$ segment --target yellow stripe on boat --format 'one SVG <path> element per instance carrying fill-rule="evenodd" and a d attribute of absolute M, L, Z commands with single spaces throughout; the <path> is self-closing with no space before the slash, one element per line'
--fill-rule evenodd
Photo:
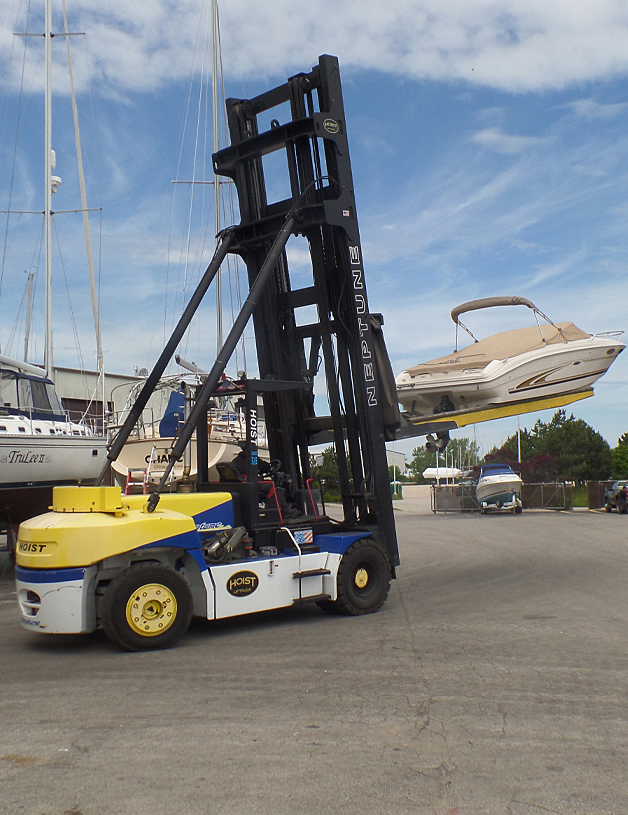
<path fill-rule="evenodd" d="M 410 423 L 420 428 L 426 433 L 437 431 L 444 425 L 448 428 L 455 426 L 461 428 L 469 425 L 543 410 L 559 408 L 595 395 L 592 387 L 590 389 L 560 395 L 527 400 L 523 400 L 502 405 L 496 405 L 477 410 L 472 409 L 465 411 L 448 412 L 432 416 L 418 416 L 414 417 L 404 414 Z"/>

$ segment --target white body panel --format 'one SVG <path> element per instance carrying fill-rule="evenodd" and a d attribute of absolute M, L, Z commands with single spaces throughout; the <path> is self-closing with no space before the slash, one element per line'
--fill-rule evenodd
<path fill-rule="evenodd" d="M 334 597 L 335 595 L 335 578 L 340 558 L 325 552 L 309 554 L 258 560 L 243 560 L 210 568 L 215 587 L 215 618 L 217 619 L 289 606 L 296 600 L 319 596 L 324 593 L 323 586 L 324 575 L 305 577 L 300 581 L 292 575 L 297 572 L 306 570 L 329 569 L 333 572 Z M 259 584 L 251 594 L 236 596 L 230 593 L 228 588 L 234 576 L 244 572 L 250 572 L 258 576 Z M 299 591 L 299 582 L 301 582 L 301 595 Z M 208 618 L 212 610 L 208 608 Z"/>
<path fill-rule="evenodd" d="M 7 427 L 6 431 L 0 429 L 0 488 L 96 480 L 104 465 L 107 446 L 105 437 L 88 434 L 83 426 L 68 422 L 40 420 L 31 420 L 23 416 L 6 416 L 0 418 L 0 428 Z"/>
<path fill-rule="evenodd" d="M 72 570 L 77 578 L 60 582 L 32 582 L 17 580 L 16 585 L 23 626 L 31 630 L 47 633 L 88 633 L 94 631 L 97 627 L 93 582 L 97 572 L 97 565 L 81 569 Z"/>
<path fill-rule="evenodd" d="M 624 346 L 616 337 L 599 335 L 589 338 L 551 345 L 501 360 L 496 358 L 482 368 L 473 368 L 471 363 L 465 370 L 442 370 L 411 376 L 406 370 L 396 378 L 399 401 L 404 409 L 415 414 L 432 414 L 444 395 L 452 401 L 455 410 L 480 409 L 489 406 L 564 394 L 588 388 L 604 374 Z"/>
<path fill-rule="evenodd" d="M 198 616 L 202 607 L 208 619 L 218 619 L 292 606 L 297 601 L 327 595 L 333 601 L 337 598 L 336 578 L 341 559 L 340 554 L 324 552 L 273 558 L 245 559 L 209 567 L 200 574 L 206 594 L 206 604 L 199 595 L 195 600 L 194 613 Z M 17 578 L 16 583 L 23 627 L 44 633 L 90 633 L 98 627 L 96 612 L 95 583 L 99 567 L 95 565 L 84 569 L 59 570 L 60 576 L 65 570 L 73 579 L 55 582 L 44 582 Z M 248 594 L 233 595 L 228 589 L 229 582 L 242 573 L 254 574 L 257 579 L 257 587 Z M 307 576 L 302 578 L 294 577 L 295 572 L 326 569 L 330 574 Z"/>

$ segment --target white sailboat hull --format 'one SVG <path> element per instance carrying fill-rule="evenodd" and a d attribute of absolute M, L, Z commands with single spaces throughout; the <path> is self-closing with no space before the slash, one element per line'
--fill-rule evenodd
<path fill-rule="evenodd" d="M 409 371 L 405 371 L 396 379 L 399 402 L 408 413 L 432 415 L 445 396 L 453 406 L 450 410 L 482 409 L 491 406 L 565 394 L 587 389 L 602 376 L 625 346 L 614 336 L 595 336 L 589 338 L 555 344 L 504 359 L 494 359 L 484 367 L 474 367 L 471 358 L 467 368 L 447 370 L 446 365 L 440 366 L 440 370 L 422 371 L 413 376 Z"/>
<path fill-rule="evenodd" d="M 96 436 L 69 436 L 1 435 L 0 440 L 0 490 L 77 483 L 90 484 L 97 479 L 105 463 L 107 447 L 105 438 Z"/>
<path fill-rule="evenodd" d="M 145 479 L 149 489 L 158 485 L 169 461 L 169 456 L 176 441 L 174 437 L 154 437 L 156 438 L 128 439 L 116 461 L 112 462 L 112 470 L 117 481 L 124 490 L 130 471 L 136 484 Z M 216 464 L 224 462 L 230 462 L 240 453 L 240 448 L 236 441 L 223 440 L 219 441 L 209 440 L 208 445 L 209 480 L 219 480 Z M 195 479 L 197 472 L 196 441 L 193 439 L 190 446 L 190 478 Z M 173 484 L 181 481 L 184 476 L 184 463 L 182 459 L 174 465 L 171 478 Z"/>

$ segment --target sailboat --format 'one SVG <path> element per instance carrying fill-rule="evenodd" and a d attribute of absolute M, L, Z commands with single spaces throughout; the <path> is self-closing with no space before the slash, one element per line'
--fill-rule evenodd
<path fill-rule="evenodd" d="M 45 57 L 46 73 L 44 119 L 45 190 L 44 221 L 46 284 L 46 318 L 44 368 L 0 354 L 0 523 L 11 526 L 46 510 L 51 501 L 53 486 L 92 483 L 97 479 L 106 457 L 107 438 L 98 434 L 85 422 L 70 420 L 56 393 L 53 380 L 52 314 L 51 297 L 52 267 L 51 229 L 52 221 L 52 195 L 62 180 L 53 174 L 55 159 L 51 144 L 51 46 L 52 26 L 51 0 L 45 0 Z M 99 341 L 99 365 L 102 361 Z"/>
<path fill-rule="evenodd" d="M 169 390 L 171 395 L 164 415 L 156 420 L 142 417 L 112 465 L 112 474 L 125 492 L 141 491 L 148 492 L 157 487 L 168 464 L 170 454 L 177 440 L 177 435 L 191 409 L 194 391 L 202 382 L 207 372 L 177 356 L 177 363 L 189 373 L 162 377 L 156 390 Z M 219 480 L 216 465 L 232 461 L 240 451 L 240 445 L 246 437 L 244 414 L 236 404 L 245 392 L 236 380 L 226 377 L 215 400 L 215 406 L 208 409 L 207 424 L 208 449 L 207 454 L 209 480 Z M 210 3 L 211 25 L 212 71 L 211 93 L 214 154 L 220 149 L 219 128 L 219 110 L 224 101 L 219 99 L 220 89 L 219 73 L 221 64 L 218 6 L 217 0 Z M 196 439 L 194 435 L 183 459 L 177 462 L 171 471 L 170 482 L 172 488 L 196 478 Z M 211 184 L 214 188 L 214 230 L 216 239 L 221 230 L 221 187 L 229 182 L 214 174 L 212 181 L 175 181 L 176 184 Z M 216 340 L 218 353 L 223 345 L 222 297 L 221 271 L 216 276 Z M 129 396 L 128 405 L 109 427 L 112 432 L 121 427 L 142 383 Z M 268 459 L 268 446 L 263 419 L 259 419 L 259 447 L 261 458 Z"/>
<path fill-rule="evenodd" d="M 147 419 L 141 418 L 116 460 L 112 462 L 112 472 L 117 482 L 127 494 L 139 490 L 149 492 L 157 487 L 168 464 L 170 454 L 176 442 L 178 434 L 191 410 L 192 393 L 202 382 L 202 373 L 183 376 L 164 376 L 155 388 L 170 393 L 167 407 L 159 420 L 153 420 L 152 411 L 148 410 Z M 207 415 L 208 462 L 209 480 L 219 480 L 218 464 L 231 462 L 240 452 L 240 444 L 247 437 L 244 416 L 235 403 L 244 394 L 238 382 L 227 377 L 223 382 L 223 392 L 225 396 L 219 398 L 222 403 L 209 408 Z M 197 473 L 196 439 L 195 435 L 183 458 L 174 465 L 170 482 L 172 487 L 193 480 Z M 131 391 L 127 407 L 116 420 L 115 426 L 109 425 L 110 431 L 119 429 L 144 383 L 142 381 Z M 258 425 L 260 454 L 266 458 L 268 446 L 264 421 L 260 419 Z"/>

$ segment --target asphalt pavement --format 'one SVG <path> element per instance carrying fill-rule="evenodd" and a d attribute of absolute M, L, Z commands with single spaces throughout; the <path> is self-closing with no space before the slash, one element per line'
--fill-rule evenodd
<path fill-rule="evenodd" d="M 189 633 L 172 650 L 141 654 L 118 653 L 101 633 L 75 637 L 38 635 L 20 628 L 10 568 L 0 580 L 0 813 L 11 815 L 324 815 L 406 815 L 547 815 L 628 814 L 628 597 L 628 517 L 587 512 L 525 512 L 521 515 L 433 514 L 406 506 L 396 513 L 402 563 L 382 612 L 359 618 L 330 617 L 313 606 L 218 622 L 195 621 Z"/>

